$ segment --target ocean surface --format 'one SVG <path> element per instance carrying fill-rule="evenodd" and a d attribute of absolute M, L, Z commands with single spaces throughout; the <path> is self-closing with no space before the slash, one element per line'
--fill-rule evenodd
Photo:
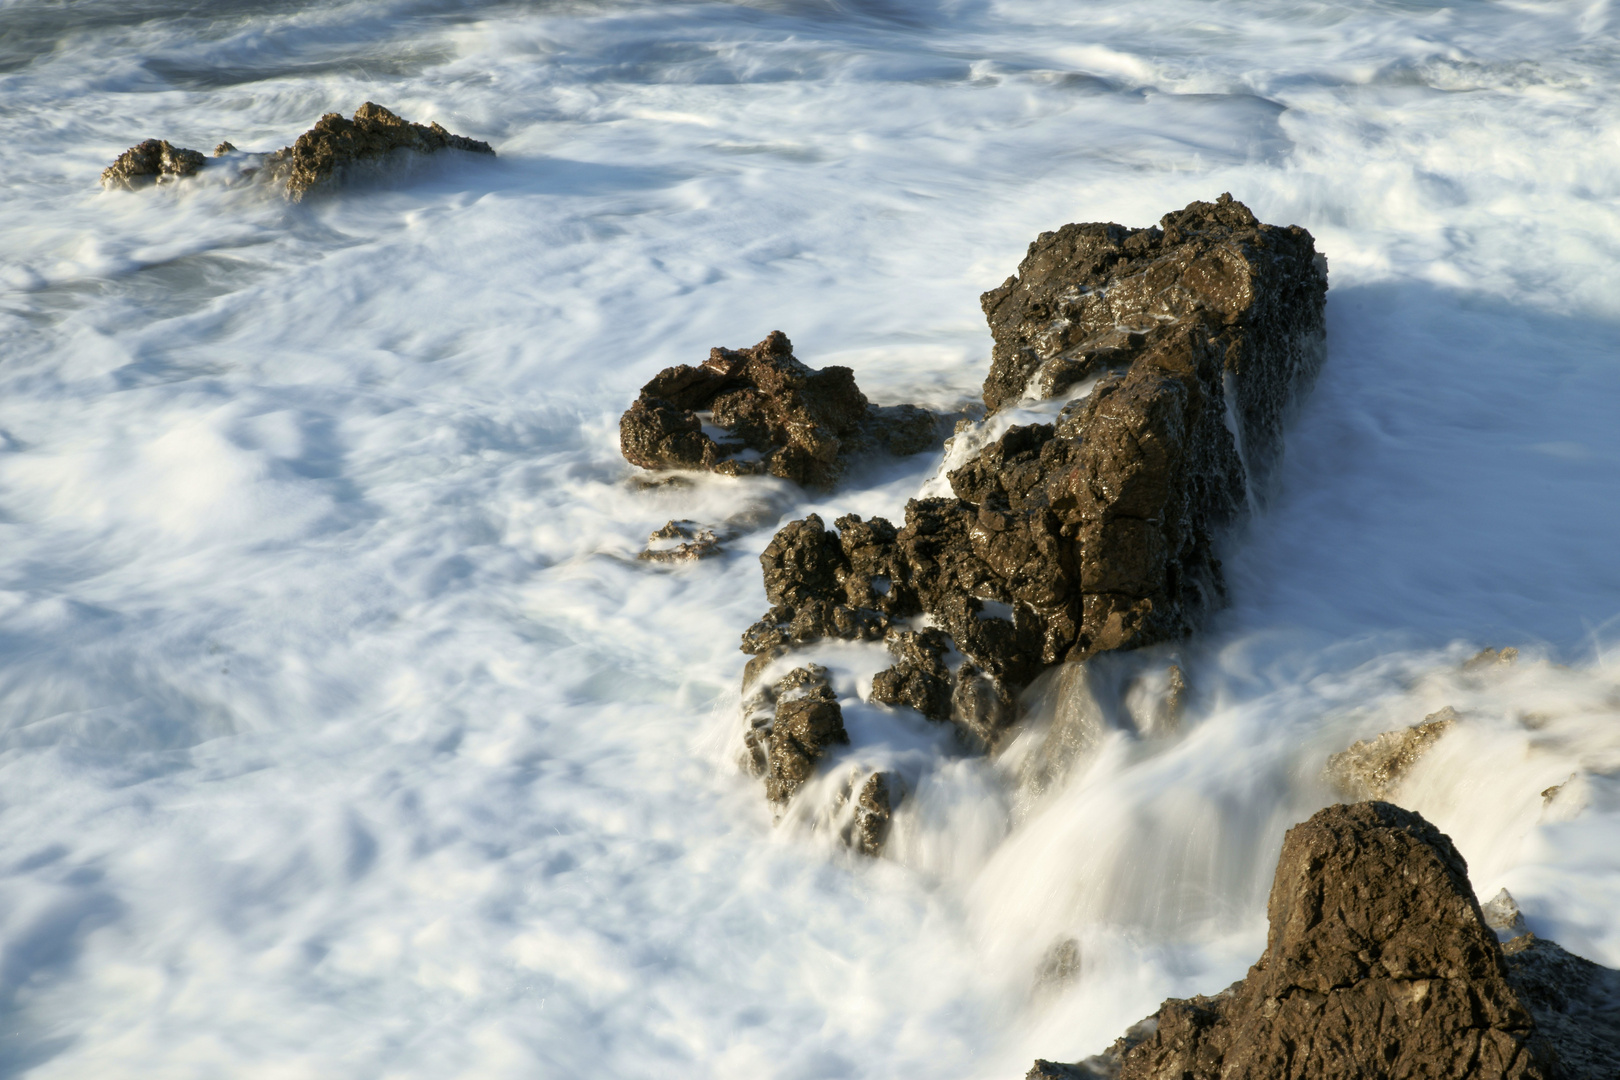
<path fill-rule="evenodd" d="M 1241 977 L 1265 944 L 1265 897 L 1285 829 L 1336 798 L 1320 775 L 1328 754 L 1451 705 L 1464 717 L 1420 763 L 1399 797 L 1455 837 L 1482 898 L 1510 888 L 1535 932 L 1599 962 L 1620 964 L 1620 15 L 1611 1 L 769 0 L 753 3 L 0 1 L 0 1077 L 1016 1079 L 1036 1056 L 1070 1061 L 1101 1049 L 1166 997 L 1214 991 Z M 811 512 L 901 515 L 941 455 L 868 463 L 829 497 L 757 477 L 643 491 L 617 450 L 617 418 L 651 373 L 784 330 L 810 365 L 848 364 L 871 399 L 958 410 L 976 401 L 991 347 L 977 297 L 1010 275 L 1035 234 L 1073 220 L 1152 225 L 1163 213 L 1229 191 L 1267 222 L 1308 227 L 1330 263 L 1329 355 L 1260 512 L 1223 551 L 1232 600 L 1201 635 L 1173 648 L 1193 693 L 1179 733 L 1109 731 L 1065 783 L 1034 796 L 1007 761 L 964 757 L 928 722 L 859 700 L 880 655 L 826 646 L 854 741 L 804 797 L 808 808 L 862 763 L 899 769 L 908 788 L 884 859 L 858 859 L 808 810 L 775 822 L 758 783 L 737 770 L 739 633 L 766 609 L 756 557 L 778 525 Z M 98 172 L 139 139 L 266 151 L 367 100 L 494 144 L 495 160 L 455 154 L 297 206 L 223 168 L 143 192 L 102 192 Z M 635 560 L 650 531 L 672 518 L 745 523 L 722 557 L 675 568 Z M 1461 663 L 1485 646 L 1520 649 L 1517 664 L 1467 672 Z M 1037 977 L 1063 941 L 1079 966 L 1067 983 Z"/>

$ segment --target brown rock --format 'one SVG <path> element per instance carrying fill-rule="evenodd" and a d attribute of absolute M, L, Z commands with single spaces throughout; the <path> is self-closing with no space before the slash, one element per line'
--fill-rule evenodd
<path fill-rule="evenodd" d="M 122 153 L 100 176 L 103 187 L 120 187 L 132 189 L 152 182 L 161 183 L 193 175 L 206 163 L 206 157 L 201 152 L 176 147 L 164 140 L 148 139 Z"/>
<path fill-rule="evenodd" d="M 637 555 L 640 560 L 662 563 L 674 563 L 691 562 L 721 554 L 720 537 L 714 530 L 686 520 L 678 521 L 673 520 L 649 534 L 648 547 Z"/>
<path fill-rule="evenodd" d="M 1359 741 L 1346 750 L 1329 757 L 1324 775 L 1342 796 L 1354 799 L 1383 799 L 1393 791 L 1415 763 L 1459 718 L 1456 710 L 1449 706 L 1425 717 L 1425 722 L 1398 731 L 1386 732 L 1370 740 Z"/>
<path fill-rule="evenodd" d="M 861 854 L 874 858 L 880 855 L 889 834 L 895 801 L 894 796 L 898 794 L 898 778 L 889 773 L 879 772 L 870 775 L 862 786 L 857 798 L 849 841 L 852 847 Z"/>
<path fill-rule="evenodd" d="M 366 101 L 349 120 L 338 113 L 328 113 L 291 145 L 268 156 L 265 164 L 272 179 L 284 183 L 289 198 L 296 202 L 312 191 L 336 186 L 358 167 L 379 167 L 398 150 L 426 154 L 451 149 L 494 156 L 494 151 L 488 143 L 453 134 L 435 122 L 425 126 L 405 120 L 384 107 Z"/>
<path fill-rule="evenodd" d="M 927 449 L 937 443 L 939 418 L 912 405 L 873 407 L 859 390 L 849 368 L 837 366 L 813 370 L 794 357 L 790 340 L 778 330 L 750 350 L 713 349 L 709 359 L 699 367 L 684 365 L 664 369 L 644 386 L 638 399 L 620 420 L 621 450 L 631 463 L 649 469 L 687 469 L 713 471 L 728 475 L 772 475 L 817 488 L 828 488 L 839 478 L 852 454 L 876 449 L 903 456 Z M 705 431 L 702 413 L 725 434 L 718 440 Z"/>
<path fill-rule="evenodd" d="M 813 774 L 816 764 L 831 745 L 849 742 L 843 725 L 841 709 L 822 669 L 812 667 L 796 669 L 775 685 L 775 718 L 768 737 L 766 787 L 767 797 L 774 802 L 785 802 Z"/>
<path fill-rule="evenodd" d="M 1552 1051 L 1536 1034 L 1536 1022 L 1470 887 L 1464 862 L 1447 837 L 1415 813 L 1379 801 L 1329 807 L 1288 832 L 1269 900 L 1270 931 L 1265 952 L 1244 980 L 1215 996 L 1167 1001 L 1151 1019 L 1151 1033 L 1132 1044 L 1123 1039 L 1104 1056 L 1070 1068 L 1092 1070 L 1052 1076 L 1117 1075 L 1118 1080 L 1228 1080 L 1330 1080 L 1448 1078 L 1556 1078 Z"/>

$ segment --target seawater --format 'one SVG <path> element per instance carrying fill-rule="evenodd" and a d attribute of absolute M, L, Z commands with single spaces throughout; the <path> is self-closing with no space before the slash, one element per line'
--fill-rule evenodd
<path fill-rule="evenodd" d="M 1266 891 L 1284 830 L 1335 797 L 1319 776 L 1327 754 L 1450 705 L 1465 718 L 1418 767 L 1400 797 L 1454 835 L 1483 897 L 1509 887 L 1535 931 L 1597 961 L 1620 966 L 1620 653 L 1620 502 L 1620 51 L 1610 2 L 953 2 L 176 4 L 8 0 L 0 5 L 0 905 L 0 1075 L 38 1077 L 1018 1077 L 1035 1056 L 1070 1060 L 1097 1051 L 1168 996 L 1213 991 L 1240 977 L 1264 945 Z M 1072 220 L 1140 224 L 1226 190 L 1269 222 L 1308 227 L 1330 262 L 1329 356 L 1259 515 L 1226 545 L 1231 605 L 1175 653 L 1193 690 L 1179 733 L 1105 730 L 1063 782 L 1029 798 L 1012 762 L 960 757 L 934 727 L 859 702 L 877 657 L 831 646 L 855 744 L 818 782 L 826 793 L 859 761 L 902 767 L 910 787 L 885 860 L 855 860 L 808 810 L 779 824 L 734 762 L 740 631 L 765 609 L 755 558 L 778 525 L 808 512 L 900 515 L 940 458 L 871 464 L 826 498 L 760 478 L 641 492 L 617 451 L 617 416 L 653 371 L 785 330 L 809 364 L 849 364 L 871 398 L 956 410 L 975 400 L 991 345 L 976 299 L 1011 273 L 1034 235 Z M 139 138 L 264 151 L 367 99 L 495 144 L 497 160 L 432 160 L 408 176 L 295 206 L 220 173 L 141 192 L 101 192 L 98 171 Z M 748 522 L 724 557 L 671 571 L 633 558 L 668 518 Z M 1461 662 L 1486 645 L 1521 649 L 1514 666 L 1465 673 Z M 1042 958 L 1073 941 L 1074 980 L 1040 984 Z"/>

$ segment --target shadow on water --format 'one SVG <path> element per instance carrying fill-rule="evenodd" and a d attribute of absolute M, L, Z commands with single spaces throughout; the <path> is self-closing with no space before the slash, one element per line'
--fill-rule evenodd
<path fill-rule="evenodd" d="M 1405 631 L 1436 645 L 1459 638 L 1510 644 L 1538 639 L 1566 652 L 1588 653 L 1594 631 L 1620 613 L 1620 562 L 1612 556 L 1620 525 L 1620 413 L 1620 325 L 1605 317 L 1552 313 L 1419 281 L 1333 288 L 1328 299 L 1329 356 L 1321 375 L 1290 430 L 1277 490 L 1268 511 L 1236 539 L 1225 562 L 1234 606 L 1218 619 L 1225 628 L 1251 630 L 1305 625 L 1336 639 Z"/>

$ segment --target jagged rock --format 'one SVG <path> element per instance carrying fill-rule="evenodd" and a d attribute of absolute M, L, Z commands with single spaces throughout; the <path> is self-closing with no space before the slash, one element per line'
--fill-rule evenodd
<path fill-rule="evenodd" d="M 1382 799 L 1392 792 L 1412 766 L 1460 717 L 1454 709 L 1448 706 L 1426 717 L 1424 722 L 1405 729 L 1384 733 L 1371 740 L 1358 741 L 1348 749 L 1329 757 L 1324 774 L 1331 785 L 1344 797 L 1355 799 Z"/>
<path fill-rule="evenodd" d="M 1620 971 L 1597 965 L 1527 931 L 1503 945 L 1509 978 L 1530 1010 L 1545 1053 L 1554 1061 L 1554 1080 L 1613 1080 L 1620 1075 Z"/>
<path fill-rule="evenodd" d="M 1499 941 L 1506 943 L 1529 932 L 1518 905 L 1507 889 L 1502 888 L 1492 900 L 1482 906 L 1482 913 L 1486 923 L 1496 934 Z"/>
<path fill-rule="evenodd" d="M 920 631 L 897 631 L 890 634 L 886 642 L 897 663 L 874 676 L 871 699 L 884 704 L 910 706 L 932 721 L 947 721 L 951 718 L 954 678 L 943 658 L 950 652 L 950 641 L 938 630 L 927 629 Z"/>
<path fill-rule="evenodd" d="M 880 855 L 888 837 L 899 787 L 897 777 L 885 772 L 877 772 L 869 776 L 857 796 L 849 842 L 854 849 L 864 855 L 875 858 Z"/>
<path fill-rule="evenodd" d="M 1490 647 L 1480 651 L 1463 664 L 1463 671 L 1470 672 L 1496 667 L 1512 665 L 1518 658 L 1518 649 L 1511 647 L 1507 647 L 1499 650 Z"/>
<path fill-rule="evenodd" d="M 1243 205 L 1224 197 L 1165 216 L 1160 227 L 1133 231 L 1116 225 L 1072 225 L 1037 239 L 1015 277 L 983 298 L 997 346 L 984 396 L 992 409 L 1015 401 L 1033 384 L 1039 392 L 1062 393 L 1081 379 L 1101 376 L 1087 396 L 1067 404 L 1054 423 L 1015 426 L 947 476 L 953 496 L 911 500 L 903 527 L 860 540 L 864 566 L 851 562 L 845 524 L 816 542 L 836 566 L 831 576 L 797 578 L 789 562 L 766 565 L 769 590 L 796 594 L 744 635 L 744 650 L 758 655 L 821 636 L 872 637 L 883 620 L 835 613 L 872 611 L 890 621 L 925 613 L 982 676 L 979 726 L 990 746 L 1008 721 L 1001 707 L 1051 665 L 1181 637 L 1225 597 L 1215 540 L 1247 506 L 1246 481 L 1259 479 L 1279 450 L 1285 409 L 1310 382 L 1322 357 L 1326 271 L 1308 232 L 1260 225 Z M 882 566 L 883 602 L 848 585 Z"/>
<path fill-rule="evenodd" d="M 284 184 L 288 197 L 296 202 L 312 191 L 336 186 L 358 167 L 380 166 L 394 152 L 404 150 L 425 154 L 452 149 L 493 156 L 494 151 L 489 143 L 453 134 L 435 122 L 425 126 L 405 120 L 380 105 L 368 101 L 357 109 L 352 119 L 346 119 L 339 113 L 324 114 L 310 130 L 299 136 L 293 144 L 268 156 L 264 164 L 272 179 Z"/>
<path fill-rule="evenodd" d="M 936 444 L 939 422 L 934 414 L 912 405 L 873 407 L 859 390 L 849 367 L 810 368 L 793 356 L 791 343 L 784 333 L 775 331 L 750 350 L 714 349 L 702 366 L 682 365 L 665 369 L 648 382 L 620 422 L 621 450 L 628 461 L 643 468 L 705 470 L 730 475 L 768 474 L 818 488 L 828 488 L 840 477 L 851 454 L 878 449 L 902 456 L 927 450 Z M 722 430 L 719 439 L 704 431 L 706 412 L 711 427 Z"/>
<path fill-rule="evenodd" d="M 489 143 L 453 134 L 435 122 L 425 126 L 405 120 L 382 106 L 366 101 L 349 120 L 338 113 L 328 113 L 290 146 L 263 156 L 263 169 L 272 181 L 282 185 L 289 199 L 297 202 L 310 192 L 335 186 L 359 168 L 383 168 L 396 150 L 427 154 L 450 148 L 494 156 Z M 202 152 L 176 148 L 166 141 L 148 140 L 123 153 L 102 175 L 103 186 L 135 187 L 149 179 L 159 181 L 192 175 L 208 162 Z M 223 140 L 214 149 L 215 158 L 238 151 L 232 143 Z"/>
<path fill-rule="evenodd" d="M 1212 997 L 1168 1001 L 1136 1030 L 1146 1037 L 1118 1042 L 1109 1052 L 1073 1068 L 1084 1072 L 1031 1072 L 1031 1076 L 1117 1076 L 1118 1080 L 1226 1080 L 1332 1080 L 1441 1078 L 1548 1080 L 1557 1077 L 1557 1050 L 1537 1028 L 1525 982 L 1516 982 L 1469 886 L 1465 863 L 1448 838 L 1417 814 L 1380 801 L 1329 807 L 1288 832 L 1269 900 L 1270 931 L 1266 950 L 1245 979 Z"/>
<path fill-rule="evenodd" d="M 849 742 L 843 723 L 841 709 L 822 669 L 812 666 L 794 670 L 776 684 L 774 721 L 769 732 L 766 756 L 766 795 L 772 802 L 785 802 L 812 774 L 818 761 L 831 745 Z"/>
<path fill-rule="evenodd" d="M 101 175 L 101 182 L 104 187 L 134 188 L 152 182 L 160 183 L 195 174 L 206 162 L 205 156 L 197 151 L 176 147 L 164 140 L 148 139 L 124 152 Z"/>
<path fill-rule="evenodd" d="M 638 559 L 663 563 L 689 562 L 718 555 L 722 552 L 719 536 L 715 531 L 690 521 L 672 521 L 649 534 L 648 547 L 638 554 Z"/>

